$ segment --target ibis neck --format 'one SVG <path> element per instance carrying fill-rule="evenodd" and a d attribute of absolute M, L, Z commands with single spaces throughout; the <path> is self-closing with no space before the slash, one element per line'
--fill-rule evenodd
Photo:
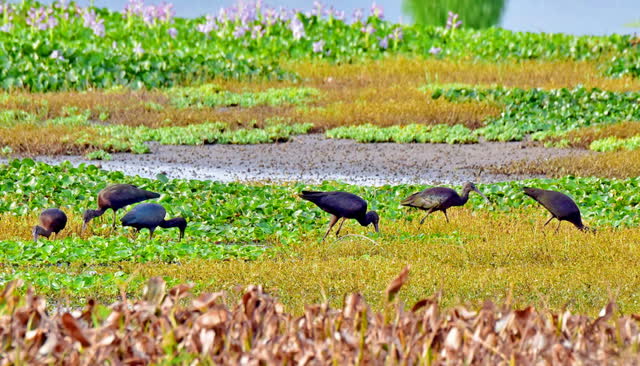
<path fill-rule="evenodd" d="M 177 219 L 171 219 L 169 220 L 165 220 L 160 223 L 159 226 L 163 228 L 167 228 L 180 227 L 180 221 Z"/>
<path fill-rule="evenodd" d="M 102 216 L 106 211 L 106 209 L 100 208 L 96 210 L 92 210 L 90 209 L 86 211 L 90 214 L 89 216 L 89 220 L 87 220 L 87 222 L 93 219 L 94 218 Z"/>
<path fill-rule="evenodd" d="M 470 190 L 468 189 L 466 189 L 462 191 L 460 196 L 461 200 L 461 204 L 463 205 L 468 201 L 469 197 Z"/>
<path fill-rule="evenodd" d="M 162 221 L 159 225 L 160 227 L 165 228 L 170 228 L 175 227 L 179 228 L 180 232 L 180 241 L 184 236 L 184 235 L 186 227 L 186 221 L 182 218 L 172 218 L 174 219 L 166 220 Z"/>
<path fill-rule="evenodd" d="M 370 223 L 370 219 L 369 221 L 366 215 L 361 217 L 360 217 L 356 219 L 361 226 L 368 226 Z"/>
<path fill-rule="evenodd" d="M 52 231 L 46 229 L 40 226 L 35 226 L 33 230 L 33 235 L 34 241 L 38 241 L 37 240 L 39 236 L 43 236 L 47 238 L 49 238 L 52 233 Z"/>
<path fill-rule="evenodd" d="M 365 214 L 360 217 L 356 218 L 356 219 L 361 226 L 367 226 L 373 222 L 373 219 L 367 214 Z"/>

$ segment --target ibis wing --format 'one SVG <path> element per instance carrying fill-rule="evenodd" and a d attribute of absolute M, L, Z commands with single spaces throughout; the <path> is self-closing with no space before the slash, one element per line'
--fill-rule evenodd
<path fill-rule="evenodd" d="M 455 192 L 447 188 L 437 187 L 412 194 L 400 203 L 405 206 L 414 207 L 426 210 L 439 207 L 452 197 Z"/>
<path fill-rule="evenodd" d="M 300 197 L 314 203 L 323 210 L 339 217 L 344 217 L 351 218 L 358 217 L 366 213 L 367 206 L 367 202 L 358 196 L 347 192 L 321 192 L 303 191 Z"/>
<path fill-rule="evenodd" d="M 536 200 L 545 207 L 548 211 L 554 215 L 559 218 L 563 218 L 572 216 L 577 214 L 580 215 L 579 209 L 573 200 L 565 194 L 558 192 L 551 191 L 547 191 L 548 193 L 537 197 Z"/>
<path fill-rule="evenodd" d="M 158 226 L 164 219 L 166 215 L 166 210 L 160 205 L 156 204 L 144 203 L 135 207 L 121 218 L 121 223 L 125 226 Z"/>
<path fill-rule="evenodd" d="M 67 217 L 65 213 L 61 210 L 52 208 L 43 211 L 40 216 L 40 221 L 43 227 L 47 228 L 47 229 L 57 233 L 66 227 L 67 221 Z"/>
<path fill-rule="evenodd" d="M 115 184 L 107 187 L 99 193 L 99 201 L 102 201 L 102 205 L 112 207 L 122 207 L 150 199 L 159 197 L 161 196 L 157 193 L 141 189 L 136 186 L 128 184 Z"/>

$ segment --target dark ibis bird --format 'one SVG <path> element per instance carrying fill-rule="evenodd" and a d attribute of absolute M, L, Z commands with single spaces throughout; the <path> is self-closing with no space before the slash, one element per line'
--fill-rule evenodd
<path fill-rule="evenodd" d="M 122 225 L 132 227 L 138 231 L 146 227 L 150 232 L 150 239 L 152 239 L 154 232 L 157 227 L 167 228 L 178 227 L 180 231 L 180 240 L 183 238 L 187 223 L 185 219 L 181 217 L 174 218 L 169 220 L 165 220 L 166 212 L 165 208 L 159 204 L 151 203 L 143 203 L 136 206 L 127 213 L 121 218 Z"/>
<path fill-rule="evenodd" d="M 437 211 L 442 211 L 448 223 L 449 221 L 446 210 L 453 206 L 462 206 L 467 202 L 471 191 L 476 192 L 489 202 L 488 198 L 481 192 L 477 188 L 474 183 L 468 182 L 464 184 L 460 195 L 453 189 L 445 187 L 437 187 L 429 188 L 411 195 L 401 202 L 402 206 L 414 207 L 428 212 L 419 223 L 422 224 L 430 213 Z"/>
<path fill-rule="evenodd" d="M 161 196 L 157 193 L 145 190 L 129 184 L 115 184 L 107 186 L 98 193 L 98 209 L 96 210 L 89 209 L 84 212 L 82 230 L 83 232 L 89 221 L 104 214 L 106 210 L 111 209 L 114 217 L 113 226 L 115 229 L 116 221 L 116 211 L 126 206 L 146 200 L 160 197 Z"/>
<path fill-rule="evenodd" d="M 533 198 L 550 212 L 552 216 L 545 224 L 544 227 L 555 218 L 558 220 L 557 232 L 562 221 L 567 221 L 573 224 L 577 228 L 582 231 L 594 231 L 587 227 L 582 223 L 580 211 L 575 202 L 568 196 L 560 192 L 550 190 L 546 190 L 528 187 L 523 188 L 525 194 Z"/>
<path fill-rule="evenodd" d="M 39 217 L 40 225 L 34 227 L 32 232 L 34 240 L 36 242 L 39 236 L 44 236 L 50 238 L 52 233 L 56 235 L 66 227 L 67 221 L 67 216 L 62 210 L 55 208 L 43 210 Z"/>
<path fill-rule="evenodd" d="M 343 219 L 335 235 L 338 236 L 345 219 L 355 219 L 363 226 L 367 226 L 372 223 L 376 232 L 379 232 L 379 215 L 374 211 L 367 212 L 367 202 L 357 195 L 346 192 L 335 191 L 331 192 L 302 191 L 300 197 L 313 203 L 323 210 L 331 214 L 330 225 L 322 240 L 323 241 L 340 218 Z"/>

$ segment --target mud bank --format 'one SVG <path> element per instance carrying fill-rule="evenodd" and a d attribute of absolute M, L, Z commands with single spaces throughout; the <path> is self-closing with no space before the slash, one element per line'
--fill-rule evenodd
<path fill-rule="evenodd" d="M 553 157 L 589 153 L 582 150 L 556 149 L 529 146 L 522 142 L 484 142 L 466 145 L 430 144 L 404 144 L 388 143 L 368 144 L 345 140 L 328 139 L 318 134 L 296 136 L 292 141 L 278 144 L 240 145 L 172 146 L 154 144 L 149 145 L 153 153 L 144 155 L 124 154 L 113 154 L 112 161 L 89 161 L 79 156 L 39 156 L 37 160 L 52 163 L 68 160 L 75 164 L 84 163 L 100 164 L 104 169 L 122 171 L 127 174 L 154 177 L 161 172 L 172 178 L 199 179 L 225 181 L 265 181 L 269 182 L 300 181 L 315 183 L 325 180 L 337 180 L 356 184 L 375 185 L 409 183 L 432 184 L 458 184 L 465 181 L 490 182 L 531 178 L 536 176 L 492 174 L 486 171 L 486 167 L 525 159 L 534 160 Z"/>

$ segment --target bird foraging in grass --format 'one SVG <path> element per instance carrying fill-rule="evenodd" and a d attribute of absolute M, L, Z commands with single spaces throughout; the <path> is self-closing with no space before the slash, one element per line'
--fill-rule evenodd
<path fill-rule="evenodd" d="M 168 228 L 176 227 L 179 228 L 179 240 L 183 239 L 187 223 L 185 219 L 181 217 L 174 218 L 169 220 L 165 220 L 166 212 L 165 208 L 159 204 L 151 203 L 143 203 L 136 206 L 121 218 L 122 225 L 132 227 L 138 231 L 146 227 L 150 231 L 150 235 L 149 239 L 152 239 L 154 232 L 157 227 Z"/>
<path fill-rule="evenodd" d="M 335 235 L 338 236 L 345 219 L 355 219 L 363 226 L 367 226 L 372 223 L 376 232 L 379 232 L 379 215 L 374 211 L 367 212 L 367 202 L 357 195 L 346 192 L 335 191 L 331 192 L 302 191 L 300 197 L 315 204 L 323 210 L 331 214 L 330 225 L 321 241 L 323 241 L 340 218 L 343 219 Z"/>
<path fill-rule="evenodd" d="M 548 210 L 552 215 L 547 221 L 544 226 L 545 226 L 555 218 L 558 222 L 555 232 L 558 232 L 562 220 L 572 223 L 577 228 L 582 231 L 590 231 L 595 233 L 595 230 L 587 227 L 582 223 L 580 211 L 575 202 L 568 195 L 556 191 L 527 187 L 522 187 L 525 194 L 531 197 Z"/>
<path fill-rule="evenodd" d="M 45 209 L 39 216 L 40 225 L 34 227 L 32 232 L 34 241 L 37 241 L 39 236 L 44 236 L 50 238 L 52 233 L 56 235 L 66 227 L 67 221 L 67 217 L 65 213 L 61 210 L 56 208 Z"/>
<path fill-rule="evenodd" d="M 113 222 L 113 228 L 115 228 L 116 222 L 116 211 L 129 205 L 150 199 L 159 198 L 160 194 L 142 189 L 130 184 L 114 184 L 108 186 L 100 191 L 98 194 L 98 210 L 89 209 L 84 212 L 83 217 L 83 222 L 82 231 L 84 231 L 88 223 L 94 218 L 101 216 L 110 208 L 113 212 L 114 219 Z"/>
<path fill-rule="evenodd" d="M 490 202 L 486 196 L 482 192 L 478 190 L 474 183 L 468 182 L 464 184 L 460 195 L 453 189 L 445 187 L 437 187 L 429 188 L 411 195 L 401 202 L 402 206 L 414 207 L 427 212 L 420 222 L 422 224 L 430 213 L 437 211 L 442 211 L 445 216 L 447 222 L 449 222 L 446 210 L 454 206 L 462 206 L 468 201 L 469 193 L 473 191 L 479 194 L 488 202 Z"/>

